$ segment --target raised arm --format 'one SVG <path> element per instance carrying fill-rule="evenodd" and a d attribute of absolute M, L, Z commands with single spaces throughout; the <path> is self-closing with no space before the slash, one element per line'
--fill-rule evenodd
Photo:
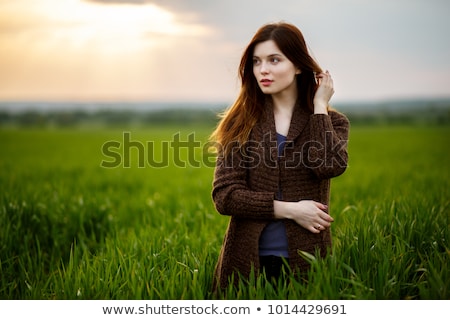
<path fill-rule="evenodd" d="M 348 153 L 347 149 L 348 145 L 349 123 L 348 119 L 343 115 L 335 111 L 330 111 L 329 114 L 315 114 L 311 115 L 310 124 L 310 135 L 312 143 L 309 152 L 309 157 L 308 165 L 319 178 L 324 179 L 332 178 L 340 175 L 346 170 L 348 163 Z"/>

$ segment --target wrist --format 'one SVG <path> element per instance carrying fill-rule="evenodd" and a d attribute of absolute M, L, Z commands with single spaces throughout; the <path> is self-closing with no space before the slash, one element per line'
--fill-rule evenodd
<path fill-rule="evenodd" d="M 291 219 L 293 210 L 292 208 L 293 202 L 288 202 L 276 200 L 274 200 L 274 214 L 275 218 L 280 219 Z"/>
<path fill-rule="evenodd" d="M 314 103 L 314 113 L 317 114 L 328 114 L 328 105 L 324 103 Z"/>

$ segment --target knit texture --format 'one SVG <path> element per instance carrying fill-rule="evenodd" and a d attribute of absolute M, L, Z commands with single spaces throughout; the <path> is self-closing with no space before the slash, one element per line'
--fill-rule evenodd
<path fill-rule="evenodd" d="M 272 106 L 269 102 L 262 109 L 263 114 L 252 130 L 247 144 L 241 148 L 236 148 L 226 157 L 219 153 L 214 175 L 212 195 L 216 210 L 221 214 L 231 216 L 214 274 L 214 286 L 227 287 L 232 275 L 236 272 L 248 278 L 253 267 L 257 275 L 259 268 L 258 246 L 260 234 L 268 223 L 275 220 L 273 203 L 278 189 L 282 189 L 284 201 L 314 200 L 329 205 L 330 187 L 330 179 L 344 173 L 348 161 L 347 146 L 349 122 L 346 116 L 336 111 L 329 111 L 329 114 L 313 114 L 306 108 L 296 105 L 292 117 L 284 154 L 278 158 L 276 132 Z M 291 220 L 285 219 L 289 250 L 289 263 L 293 272 L 305 273 L 310 265 L 298 254 L 299 249 L 314 254 L 317 248 L 323 257 L 331 247 L 331 232 L 329 228 L 317 234 L 312 233 Z M 238 279 L 235 273 L 234 279 Z"/>

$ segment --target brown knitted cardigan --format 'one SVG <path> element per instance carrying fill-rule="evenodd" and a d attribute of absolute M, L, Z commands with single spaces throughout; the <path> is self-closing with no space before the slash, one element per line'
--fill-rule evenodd
<path fill-rule="evenodd" d="M 217 160 L 213 185 L 212 196 L 216 209 L 220 214 L 231 216 L 215 271 L 214 286 L 226 287 L 232 274 L 237 271 L 245 277 L 249 277 L 252 267 L 258 274 L 259 266 L 258 246 L 260 234 L 267 224 L 275 219 L 273 203 L 277 190 L 281 188 L 284 201 L 314 200 L 329 205 L 330 179 L 343 173 L 347 166 L 347 143 L 349 127 L 349 121 L 343 114 L 330 110 L 328 115 L 322 114 L 313 114 L 307 109 L 297 104 L 293 113 L 283 156 L 278 157 L 276 143 L 276 131 L 272 105 L 269 103 L 264 106 L 262 115 L 251 131 L 248 143 L 243 150 L 236 148 L 225 158 L 221 152 Z M 305 272 L 310 265 L 298 254 L 299 249 L 314 254 L 318 248 L 323 256 L 331 246 L 331 237 L 330 228 L 315 235 L 294 222 L 286 219 L 285 223 L 288 241 L 289 263 L 293 272 Z M 234 275 L 235 282 L 238 277 Z"/>

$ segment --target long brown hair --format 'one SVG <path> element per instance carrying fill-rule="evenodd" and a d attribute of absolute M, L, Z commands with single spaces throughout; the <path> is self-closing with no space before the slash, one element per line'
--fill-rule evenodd
<path fill-rule="evenodd" d="M 221 120 L 211 136 L 211 140 L 219 143 L 222 149 L 227 153 L 232 148 L 227 148 L 236 143 L 242 146 L 248 140 L 251 130 L 258 120 L 262 112 L 266 97 L 259 87 L 253 72 L 253 54 L 255 46 L 259 43 L 270 40 L 273 40 L 282 52 L 301 72 L 297 77 L 298 98 L 297 99 L 300 105 L 313 111 L 313 100 L 316 89 L 315 74 L 323 71 L 310 55 L 305 41 L 301 32 L 298 28 L 291 24 L 282 22 L 263 25 L 256 33 L 245 50 L 241 59 L 239 67 L 239 75 L 241 82 L 241 87 L 240 92 L 236 100 L 221 116 Z"/>

